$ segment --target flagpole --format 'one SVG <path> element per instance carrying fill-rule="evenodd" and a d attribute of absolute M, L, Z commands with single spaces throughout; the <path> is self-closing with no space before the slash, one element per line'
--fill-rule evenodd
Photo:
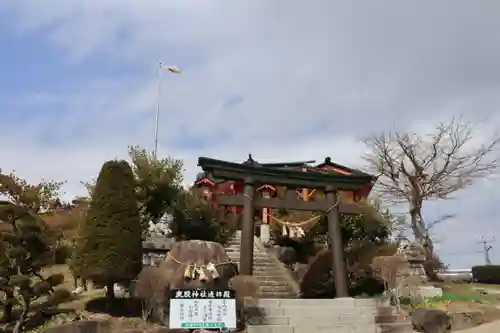
<path fill-rule="evenodd" d="M 160 112 L 160 108 L 161 86 L 161 77 L 162 63 L 160 60 L 158 63 L 158 68 L 157 89 L 157 104 L 155 122 L 155 130 L 154 143 L 154 147 L 153 156 L 155 161 L 157 160 L 158 144 L 159 121 Z"/>

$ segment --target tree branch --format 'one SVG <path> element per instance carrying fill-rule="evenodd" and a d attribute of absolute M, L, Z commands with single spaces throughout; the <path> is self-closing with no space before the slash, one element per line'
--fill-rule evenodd
<path fill-rule="evenodd" d="M 481 142 L 477 138 L 484 133 L 477 133 L 478 127 L 462 118 L 453 118 L 448 122 L 438 123 L 433 130 L 426 134 L 422 134 L 403 132 L 384 133 L 364 138 L 363 141 L 370 150 L 364 157 L 371 173 L 378 175 L 378 182 L 375 189 L 381 197 L 392 203 L 408 202 L 410 205 L 411 225 L 416 237 L 425 237 L 430 240 L 427 234 L 429 229 L 442 222 L 450 219 L 452 215 L 443 217 L 426 225 L 421 215 L 423 202 L 429 200 L 449 199 L 460 190 L 470 187 L 476 180 L 484 178 L 500 170 L 500 135 L 497 133 Z"/>

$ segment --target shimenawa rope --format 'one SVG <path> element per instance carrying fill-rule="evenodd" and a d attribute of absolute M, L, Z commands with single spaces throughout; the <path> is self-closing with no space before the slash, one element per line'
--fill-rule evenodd
<path fill-rule="evenodd" d="M 316 220 L 320 218 L 322 214 L 319 214 L 305 221 L 297 222 L 292 222 L 283 220 L 276 217 L 270 214 L 266 214 L 272 219 L 277 222 L 283 226 L 282 233 L 285 236 L 290 235 L 290 238 L 300 238 L 306 236 L 302 226 L 307 225 Z M 340 200 L 338 198 L 336 202 L 325 212 L 328 213 L 335 208 L 340 204 Z M 254 198 L 246 194 L 242 194 L 251 200 Z M 287 230 L 288 227 L 288 232 Z"/>
<path fill-rule="evenodd" d="M 224 262 L 216 264 L 210 262 L 207 264 L 194 264 L 182 262 L 176 258 L 170 253 L 167 253 L 167 257 L 172 259 L 175 262 L 179 264 L 184 267 L 186 267 L 184 273 L 185 278 L 195 279 L 199 278 L 201 281 L 208 280 L 208 274 L 214 279 L 219 278 L 219 274 L 216 268 L 223 265 L 232 264 L 231 261 Z"/>

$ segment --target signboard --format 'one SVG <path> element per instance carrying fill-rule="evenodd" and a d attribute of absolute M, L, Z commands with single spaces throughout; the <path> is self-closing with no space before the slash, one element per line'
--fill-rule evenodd
<path fill-rule="evenodd" d="M 233 290 L 225 289 L 212 290 L 202 289 L 175 289 L 171 291 L 169 318 L 169 329 L 193 329 L 197 328 L 212 329 L 232 329 L 236 328 L 236 306 L 235 293 Z"/>

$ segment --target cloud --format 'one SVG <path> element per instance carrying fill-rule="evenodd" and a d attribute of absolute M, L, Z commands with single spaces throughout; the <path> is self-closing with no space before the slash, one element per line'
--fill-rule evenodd
<path fill-rule="evenodd" d="M 125 156 L 128 143 L 152 147 L 156 101 L 156 73 L 158 60 L 181 67 L 183 75 L 161 74 L 160 153 L 183 158 L 186 163 L 186 178 L 191 181 L 197 172 L 196 158 L 201 155 L 241 161 L 251 152 L 257 160 L 270 161 L 332 158 L 339 163 L 354 166 L 362 165 L 360 156 L 364 149 L 358 142 L 360 136 L 393 128 L 425 127 L 452 115 L 463 114 L 474 121 L 487 121 L 493 127 L 500 123 L 496 112 L 500 104 L 500 4 L 493 2 L 447 1 L 418 3 L 320 0 L 311 3 L 295 0 L 284 1 L 244 0 L 239 1 L 201 0 L 146 1 L 118 0 L 99 1 L 5 0 L 0 5 L 0 42 L 10 60 L 9 65 L 0 65 L 10 76 L 0 76 L 0 140 L 8 146 L 0 153 L 0 164 L 5 169 L 17 169 L 21 175 L 34 180 L 43 176 L 69 180 L 65 189 L 69 196 L 84 193 L 79 182 L 95 175 L 104 159 Z M 491 190 L 478 186 L 455 201 L 433 205 L 428 214 L 437 215 L 436 210 L 459 212 L 455 239 L 468 238 L 471 221 L 478 218 L 485 231 L 495 225 L 498 180 L 491 180 Z M 461 251 L 458 241 L 443 241 L 443 253 Z M 454 265 L 469 264 L 451 255 L 449 259 Z M 468 195 L 480 200 L 481 205 L 470 205 Z"/>

